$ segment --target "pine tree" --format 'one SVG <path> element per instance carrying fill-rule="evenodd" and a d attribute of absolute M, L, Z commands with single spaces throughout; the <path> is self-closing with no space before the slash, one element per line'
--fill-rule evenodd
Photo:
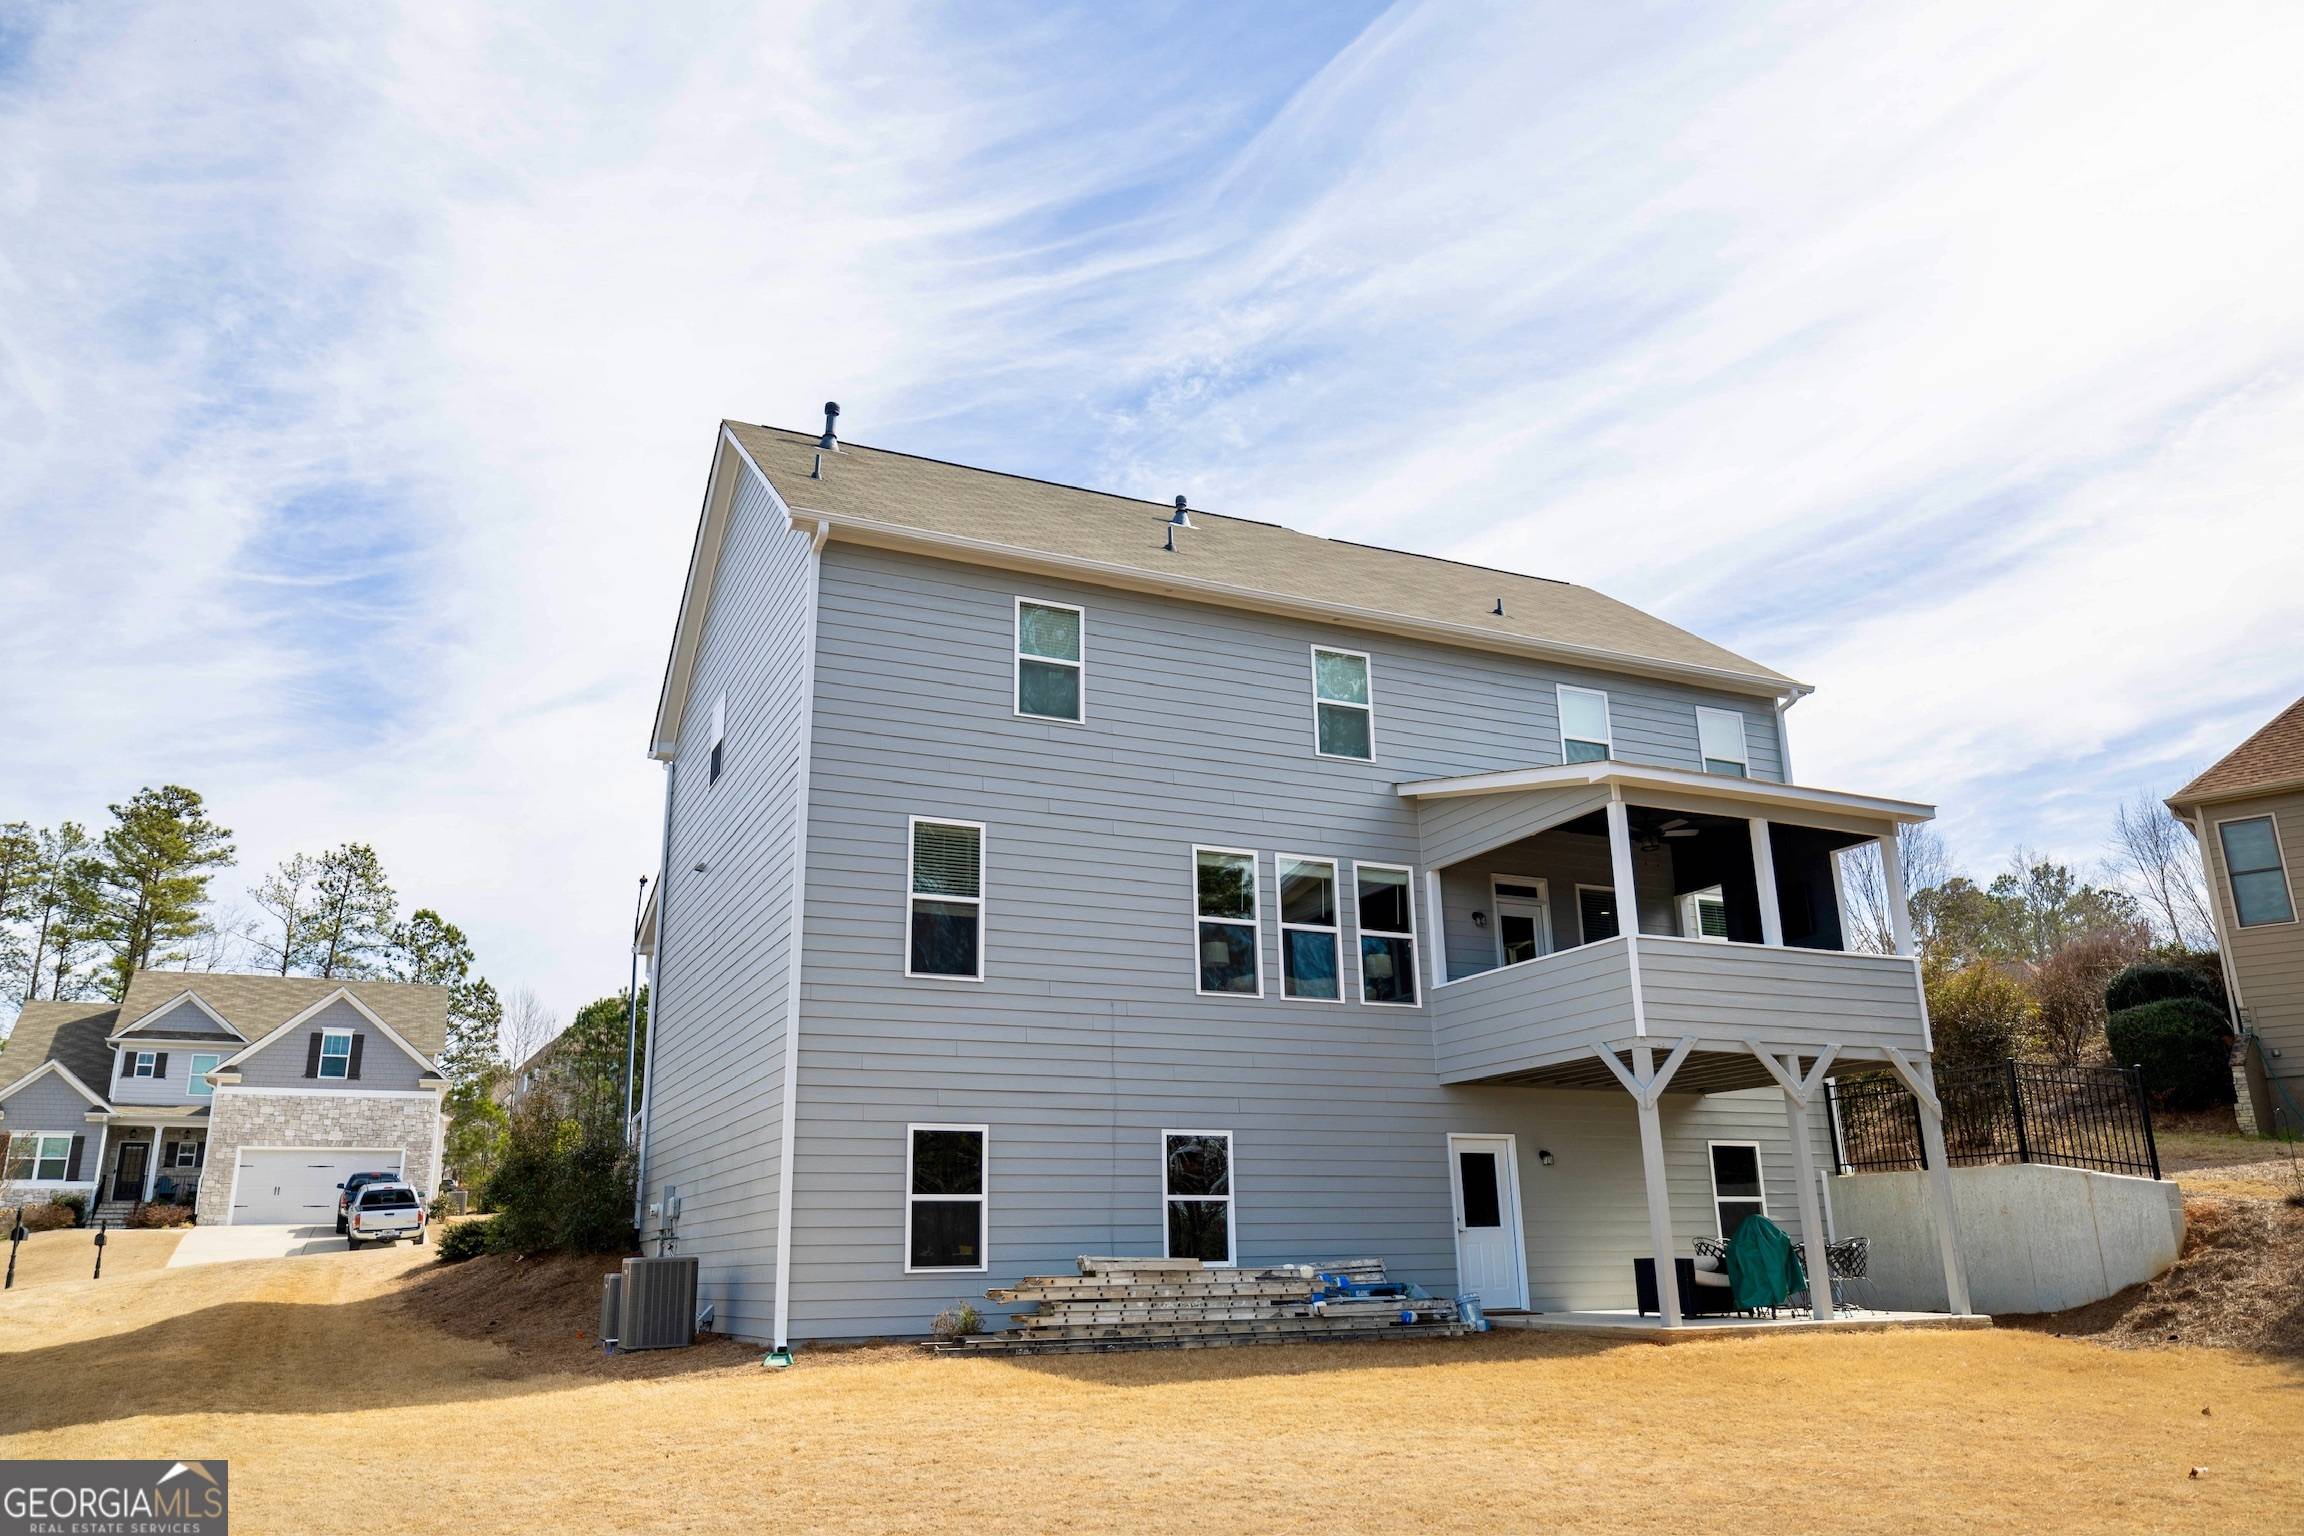
<path fill-rule="evenodd" d="M 312 932 L 316 860 L 298 853 L 282 863 L 250 892 L 250 899 L 277 924 L 277 937 L 268 932 L 258 934 L 253 942 L 266 964 L 283 976 L 312 968 Z"/>
<path fill-rule="evenodd" d="M 230 831 L 207 818 L 201 796 L 188 788 L 173 785 L 140 790 L 128 803 L 109 807 L 115 821 L 102 840 L 95 936 L 111 950 L 112 997 L 122 997 L 134 972 L 147 966 L 161 946 L 196 934 L 212 870 L 230 863 L 234 853 Z"/>
<path fill-rule="evenodd" d="M 313 864 L 310 912 L 305 928 L 311 968 L 321 978 L 355 978 L 369 975 L 390 950 L 395 929 L 396 896 L 375 853 L 368 844 L 349 843 L 321 855 Z"/>

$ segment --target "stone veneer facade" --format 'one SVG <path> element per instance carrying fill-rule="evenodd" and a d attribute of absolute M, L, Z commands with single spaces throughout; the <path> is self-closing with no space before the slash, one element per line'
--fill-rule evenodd
<path fill-rule="evenodd" d="M 399 1147 L 404 1151 L 403 1171 L 427 1197 L 437 1192 L 443 1144 L 442 1099 L 438 1093 L 284 1092 L 227 1088 L 219 1091 L 212 1105 L 205 1172 L 198 1198 L 197 1218 L 203 1225 L 229 1223 L 237 1158 L 240 1147 Z"/>

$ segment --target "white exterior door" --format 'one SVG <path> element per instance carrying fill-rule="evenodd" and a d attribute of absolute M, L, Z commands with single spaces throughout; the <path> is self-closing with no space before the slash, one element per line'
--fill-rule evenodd
<path fill-rule="evenodd" d="M 1477 1295 L 1487 1309 L 1525 1308 L 1524 1258 L 1513 1137 L 1494 1135 L 1450 1135 L 1449 1142 L 1459 1288 Z"/>
<path fill-rule="evenodd" d="M 243 1149 L 238 1155 L 230 1221 L 235 1224 L 334 1225 L 339 1185 L 354 1172 L 401 1169 L 403 1154 L 397 1149 L 307 1148 L 299 1149 Z"/>

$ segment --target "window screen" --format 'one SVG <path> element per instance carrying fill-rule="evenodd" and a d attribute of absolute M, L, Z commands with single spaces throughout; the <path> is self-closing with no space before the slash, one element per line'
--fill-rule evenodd
<path fill-rule="evenodd" d="M 984 1268 L 985 1264 L 986 1185 L 985 1180 L 986 1132 L 980 1127 L 908 1127 L 907 1268 L 915 1270 Z"/>
<path fill-rule="evenodd" d="M 1316 749 L 1320 755 L 1365 760 L 1372 758 L 1372 713 L 1369 658 L 1359 653 L 1313 649 L 1316 719 Z"/>
<path fill-rule="evenodd" d="M 1196 1258 L 1208 1263 L 1227 1264 L 1233 1261 L 1231 1140 L 1228 1132 L 1164 1132 L 1164 1200 L 1168 1258 Z"/>
<path fill-rule="evenodd" d="M 915 820 L 911 826 L 907 970 L 910 975 L 980 978 L 982 973 L 983 830 L 975 825 Z"/>
<path fill-rule="evenodd" d="M 1016 710 L 1020 715 L 1077 723 L 1083 716 L 1084 676 L 1083 611 L 1073 606 L 1018 600 L 1016 623 Z"/>
<path fill-rule="evenodd" d="M 1757 1147 L 1743 1144 L 1712 1143 L 1710 1151 L 1718 1230 L 1722 1240 L 1732 1238 L 1740 1225 L 1749 1216 L 1766 1214 L 1760 1155 Z"/>

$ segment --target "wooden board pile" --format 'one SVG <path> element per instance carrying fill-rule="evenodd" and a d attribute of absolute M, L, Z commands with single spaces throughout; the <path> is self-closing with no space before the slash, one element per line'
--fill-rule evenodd
<path fill-rule="evenodd" d="M 1359 1296 L 1344 1294 L 1336 1283 L 1383 1284 L 1383 1263 L 1370 1259 L 1260 1268 L 1209 1267 L 1194 1259 L 1100 1258 L 1082 1256 L 1077 1275 L 1027 1278 L 1015 1286 L 985 1292 L 991 1302 L 1030 1305 L 1007 1331 L 970 1336 L 937 1345 L 941 1352 L 1026 1354 L 1087 1353 L 1127 1349 L 1220 1347 L 1289 1341 L 1454 1336 L 1467 1332 L 1453 1300 L 1418 1296 Z"/>

